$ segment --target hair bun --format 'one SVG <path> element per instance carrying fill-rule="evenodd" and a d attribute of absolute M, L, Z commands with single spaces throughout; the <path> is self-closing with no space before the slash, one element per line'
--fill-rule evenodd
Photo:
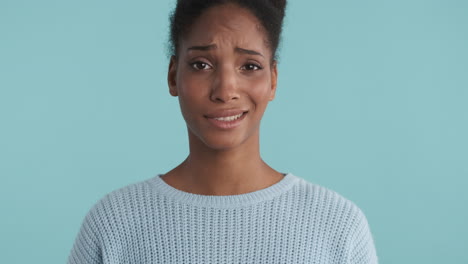
<path fill-rule="evenodd" d="M 282 12 L 284 12 L 286 7 L 286 2 L 288 1 L 284 0 L 268 0 L 274 7 Z"/>

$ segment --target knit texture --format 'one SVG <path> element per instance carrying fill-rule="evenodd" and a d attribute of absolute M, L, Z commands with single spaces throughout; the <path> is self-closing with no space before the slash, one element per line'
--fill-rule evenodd
<path fill-rule="evenodd" d="M 193 194 L 179 190 L 166 183 L 159 175 L 149 179 L 112 191 L 99 200 L 89 211 L 83 221 L 68 258 L 68 264 L 117 263 L 195 263 L 199 264 L 212 263 L 220 264 L 235 263 L 275 264 L 318 263 L 330 264 L 339 263 L 378 263 L 373 239 L 365 215 L 355 204 L 333 191 L 288 173 L 278 182 L 264 189 L 239 195 L 218 196 Z"/>

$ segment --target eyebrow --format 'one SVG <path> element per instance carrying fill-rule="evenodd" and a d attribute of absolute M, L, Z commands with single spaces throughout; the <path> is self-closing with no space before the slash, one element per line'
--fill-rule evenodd
<path fill-rule="evenodd" d="M 217 45 L 215 44 L 210 44 L 212 45 L 198 46 L 194 46 L 190 47 L 187 49 L 188 51 L 192 50 L 207 51 L 212 50 L 217 48 Z M 235 50 L 236 52 L 241 53 L 252 55 L 258 55 L 264 57 L 264 55 L 259 52 L 252 50 L 236 47 Z"/>
<path fill-rule="evenodd" d="M 216 44 L 210 44 L 212 45 L 200 46 L 194 46 L 190 47 L 187 49 L 188 51 L 191 50 L 195 50 L 206 51 L 210 50 L 215 49 L 217 48 Z"/>
<path fill-rule="evenodd" d="M 238 52 L 252 55 L 258 55 L 264 57 L 261 53 L 253 50 L 244 49 L 242 48 L 237 47 L 234 49 Z"/>

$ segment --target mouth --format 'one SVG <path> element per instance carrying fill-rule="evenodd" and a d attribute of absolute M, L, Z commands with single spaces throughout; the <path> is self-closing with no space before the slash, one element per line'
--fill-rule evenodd
<path fill-rule="evenodd" d="M 237 115 L 228 116 L 224 117 L 213 117 L 213 119 L 226 122 L 230 122 L 236 120 L 240 118 L 245 114 L 248 112 L 243 112 Z"/>
<path fill-rule="evenodd" d="M 223 129 L 231 129 L 236 127 L 240 125 L 242 121 L 248 113 L 248 111 L 246 111 L 238 114 L 226 116 L 219 116 L 215 117 L 211 116 L 205 116 L 210 122 L 213 125 L 218 128 Z"/>

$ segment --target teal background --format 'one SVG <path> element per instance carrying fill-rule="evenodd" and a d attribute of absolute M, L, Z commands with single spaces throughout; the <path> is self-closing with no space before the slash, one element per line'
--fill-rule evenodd
<path fill-rule="evenodd" d="M 266 113 L 262 124 L 261 149 L 264 159 L 278 170 L 292 173 L 336 191 L 356 203 L 366 214 L 373 234 L 381 263 L 468 263 L 468 109 L 468 0 L 317 1 L 289 1 L 280 57 L 278 94 Z M 167 60 L 165 49 L 169 13 L 175 1 L 116 1 L 0 0 L 0 253 L 0 263 L 65 263 L 84 216 L 93 204 L 108 192 L 170 170 L 188 155 L 185 124 L 180 113 L 177 99 L 168 94 L 166 80 Z"/>

